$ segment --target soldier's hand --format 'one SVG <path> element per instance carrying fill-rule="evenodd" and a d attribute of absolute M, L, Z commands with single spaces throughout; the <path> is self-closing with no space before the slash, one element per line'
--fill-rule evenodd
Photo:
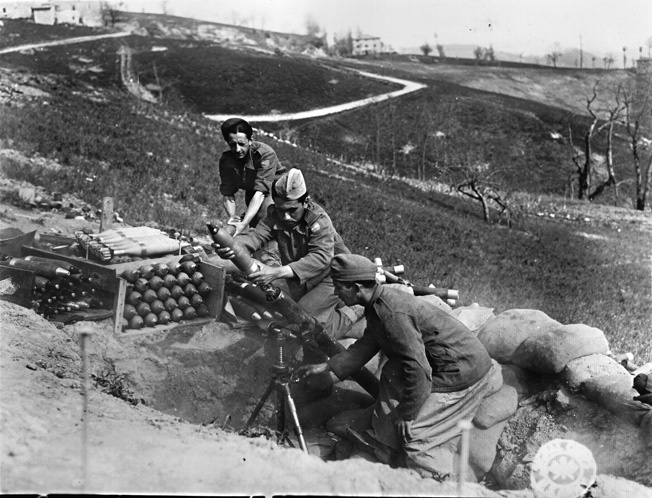
<path fill-rule="evenodd" d="M 309 376 L 329 372 L 331 369 L 329 363 L 322 363 L 318 364 L 304 365 L 296 369 L 293 376 L 296 382 L 300 381 Z"/>
<path fill-rule="evenodd" d="M 404 444 L 408 443 L 412 438 L 411 428 L 412 422 L 411 420 L 406 420 L 399 418 L 396 423 L 399 436 Z"/>
<path fill-rule="evenodd" d="M 235 254 L 235 253 L 232 248 L 228 247 L 223 247 L 216 243 L 212 243 L 211 246 L 212 245 L 218 255 L 223 259 L 230 259 L 234 258 Z"/>
<path fill-rule="evenodd" d="M 259 268 L 260 269 L 248 275 L 247 278 L 256 284 L 261 285 L 265 285 L 270 283 L 279 278 L 283 278 L 281 274 L 281 267 L 272 267 L 264 264 L 257 261 Z"/>
<path fill-rule="evenodd" d="M 243 232 L 248 226 L 248 224 L 241 222 L 239 217 L 235 217 L 228 220 L 227 224 L 232 226 L 236 227 L 236 231 L 231 235 L 234 237 Z"/>

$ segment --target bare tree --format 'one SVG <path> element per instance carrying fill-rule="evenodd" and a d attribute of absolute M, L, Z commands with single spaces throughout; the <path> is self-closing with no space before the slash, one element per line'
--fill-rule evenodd
<path fill-rule="evenodd" d="M 555 43 L 554 46 L 551 51 L 547 54 L 547 58 L 553 65 L 553 67 L 557 68 L 557 62 L 561 57 L 563 54 L 561 50 L 561 48 L 558 43 Z"/>
<path fill-rule="evenodd" d="M 652 141 L 644 135 L 645 131 L 650 131 L 646 124 L 652 123 L 652 74 L 643 74 L 639 81 L 639 87 L 633 91 L 622 90 L 623 104 L 626 108 L 625 117 L 625 125 L 630 144 L 630 148 L 636 186 L 636 193 L 635 206 L 637 210 L 644 210 L 647 202 L 647 197 L 652 179 Z"/>
<path fill-rule="evenodd" d="M 483 53 L 483 49 L 479 46 L 474 49 L 474 55 L 476 63 L 476 64 L 482 60 Z"/>
<path fill-rule="evenodd" d="M 122 14 L 121 10 L 123 6 L 122 2 L 116 3 L 115 2 L 104 1 L 101 5 L 100 9 L 103 22 L 105 26 L 114 27 L 121 19 Z"/>
<path fill-rule="evenodd" d="M 485 61 L 492 62 L 496 61 L 495 60 L 495 53 L 492 45 L 489 48 L 485 49 L 483 56 Z"/>
<path fill-rule="evenodd" d="M 626 53 L 627 47 L 624 47 L 622 48 L 623 52 L 623 68 L 626 69 L 627 65 L 627 58 Z"/>
<path fill-rule="evenodd" d="M 548 60 L 552 63 L 555 68 L 557 67 L 557 60 L 563 55 L 559 52 L 557 52 L 553 51 L 547 55 Z"/>
<path fill-rule="evenodd" d="M 594 107 L 597 96 L 598 81 L 593 87 L 591 96 L 587 97 L 586 109 L 592 120 L 582 139 L 583 145 L 583 155 L 577 152 L 574 145 L 571 126 L 569 122 L 569 142 L 571 149 L 571 158 L 576 167 L 576 171 L 578 175 L 578 199 L 594 200 L 607 186 L 615 184 L 612 159 L 612 143 L 613 125 L 625 107 L 618 100 L 614 107 L 608 110 L 606 119 L 600 124 L 601 119 Z M 591 193 L 591 183 L 593 171 L 593 141 L 596 135 L 606 128 L 609 128 L 607 151 L 608 163 L 608 179 L 595 191 Z"/>
<path fill-rule="evenodd" d="M 458 182 L 455 186 L 458 192 L 480 203 L 482 210 L 484 221 L 489 224 L 492 222 L 490 209 L 492 202 L 500 208 L 499 217 L 505 217 L 510 228 L 512 223 L 511 211 L 501 184 L 496 178 L 500 175 L 501 170 L 491 170 L 490 164 L 485 162 L 479 161 L 468 155 L 466 155 L 459 166 L 463 176 L 462 180 Z"/>

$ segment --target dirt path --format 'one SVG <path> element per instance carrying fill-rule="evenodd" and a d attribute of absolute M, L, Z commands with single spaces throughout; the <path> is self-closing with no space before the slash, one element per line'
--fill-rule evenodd
<path fill-rule="evenodd" d="M 387 77 L 364 71 L 354 71 L 359 74 L 366 77 L 378 79 L 398 84 L 405 85 L 402 89 L 387 93 L 371 97 L 334 106 L 295 113 L 281 114 L 251 115 L 241 117 L 251 122 L 257 123 L 266 122 L 273 122 L 297 120 L 320 117 L 358 108 L 408 94 L 427 87 L 427 85 L 397 78 Z M 215 114 L 211 115 L 204 115 L 205 118 L 221 122 L 233 116 L 229 114 Z"/>
<path fill-rule="evenodd" d="M 108 38 L 114 38 L 125 37 L 132 34 L 129 32 L 119 32 L 121 33 L 116 33 L 69 38 L 61 40 L 56 40 L 45 42 L 30 44 L 28 44 L 0 49 L 0 54 L 12 53 L 26 50 L 45 47 L 79 43 Z"/>

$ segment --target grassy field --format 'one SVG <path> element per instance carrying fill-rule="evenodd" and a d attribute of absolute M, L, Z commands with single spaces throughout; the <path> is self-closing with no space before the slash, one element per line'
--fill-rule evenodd
<path fill-rule="evenodd" d="M 292 124 L 306 149 L 260 137 L 274 147 L 285 165 L 304 169 L 313 198 L 326 208 L 350 248 L 371 258 L 381 257 L 386 264 L 405 264 L 407 277 L 416 283 L 459 288 L 462 304 L 478 303 L 499 312 L 516 308 L 540 309 L 562 323 L 583 323 L 603 329 L 614 352 L 633 351 L 638 363 L 652 361 L 652 299 L 650 272 L 651 231 L 649 213 L 637 213 L 627 209 L 576 203 L 557 196 L 563 192 L 564 145 L 551 140 L 549 132 L 563 126 L 565 114 L 554 107 L 434 81 L 429 89 L 390 105 L 375 107 L 309 123 Z M 131 224 L 155 223 L 191 234 L 204 234 L 206 219 L 223 219 L 215 162 L 224 148 L 217 124 L 204 119 L 192 105 L 182 108 L 183 98 L 170 107 L 139 102 L 119 88 L 109 64 L 116 47 L 110 46 L 93 57 L 90 51 L 107 45 L 86 45 L 83 55 L 73 46 L 58 52 L 1 56 L 0 64 L 49 96 L 3 103 L 0 125 L 0 147 L 17 150 L 27 157 L 51 160 L 20 161 L 3 158 L 1 174 L 77 195 L 97 207 L 103 196 L 112 195 L 118 209 Z M 523 189 L 539 200 L 529 213 L 523 213 L 513 229 L 484 222 L 477 206 L 460 198 L 433 191 L 427 192 L 398 179 L 381 179 L 340 168 L 329 159 L 340 156 L 351 162 L 369 161 L 363 142 L 371 149 L 376 125 L 391 111 L 395 117 L 393 150 L 384 139 L 378 156 L 384 166 L 395 163 L 409 169 L 411 157 L 394 153 L 408 141 L 417 141 L 418 109 L 454 109 L 446 119 L 447 144 L 438 153 L 451 157 L 462 149 L 503 164 L 514 191 Z M 65 69 L 66 56 L 71 60 L 105 61 L 102 74 Z M 548 210 L 572 209 L 573 217 L 567 221 L 535 216 L 544 199 Z M 315 64 L 315 78 L 332 78 L 321 65 Z M 288 93 L 285 102 L 300 106 L 301 94 Z M 233 78 L 242 77 L 238 70 L 253 65 L 234 65 Z M 168 54 L 186 49 L 169 42 Z M 229 57 L 253 57 L 240 51 L 229 51 Z M 222 78 L 229 79 L 231 64 L 222 67 Z M 175 55 L 169 67 L 179 67 L 183 58 Z M 211 94 L 210 84 L 203 82 L 203 95 Z M 325 102 L 336 97 L 332 94 L 319 96 Z M 284 92 L 272 84 L 266 91 Z M 340 94 L 342 98 L 356 93 L 352 90 Z M 267 75 L 259 83 L 276 80 Z M 361 93 L 371 92 L 373 87 L 363 87 Z M 381 132 L 390 133 L 386 122 Z M 275 131 L 288 131 L 287 124 Z M 243 94 L 228 100 L 235 103 Z"/>

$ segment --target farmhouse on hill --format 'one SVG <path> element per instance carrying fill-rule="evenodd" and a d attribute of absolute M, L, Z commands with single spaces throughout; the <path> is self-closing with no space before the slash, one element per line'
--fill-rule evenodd
<path fill-rule="evenodd" d="M 74 24 L 92 26 L 102 26 L 102 2 L 98 0 L 55 0 L 47 2 L 28 0 L 15 0 L 11 2 L 1 2 L 0 7 L 0 19 L 31 19 L 34 23 L 50 25 L 59 24 Z"/>
<path fill-rule="evenodd" d="M 381 53 L 383 48 L 383 44 L 380 38 L 375 36 L 369 35 L 361 35 L 353 38 L 353 49 L 352 51 L 353 55 L 365 55 L 376 54 Z"/>

